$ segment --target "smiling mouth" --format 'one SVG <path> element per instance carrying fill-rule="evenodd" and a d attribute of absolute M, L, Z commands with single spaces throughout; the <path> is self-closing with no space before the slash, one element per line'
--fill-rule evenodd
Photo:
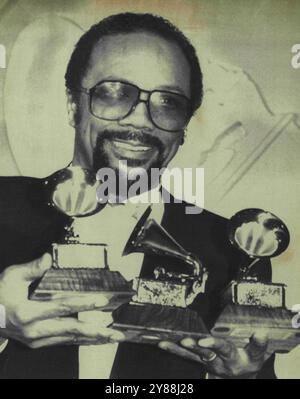
<path fill-rule="evenodd" d="M 146 145 L 141 143 L 140 141 L 134 140 L 126 140 L 113 139 L 112 142 L 113 146 L 117 149 L 122 151 L 130 151 L 136 153 L 145 153 L 150 151 L 153 150 L 153 146 Z"/>

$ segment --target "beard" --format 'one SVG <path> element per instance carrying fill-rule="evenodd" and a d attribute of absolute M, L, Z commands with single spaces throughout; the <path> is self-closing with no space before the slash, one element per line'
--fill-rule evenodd
<path fill-rule="evenodd" d="M 104 148 L 105 139 L 109 141 L 117 139 L 124 140 L 134 140 L 138 141 L 142 145 L 147 145 L 151 146 L 157 150 L 157 154 L 147 169 L 149 175 L 151 168 L 157 168 L 161 169 L 163 165 L 164 161 L 164 146 L 162 142 L 159 138 L 151 136 L 149 134 L 141 132 L 124 131 L 110 130 L 104 130 L 97 138 L 95 147 L 93 151 L 93 170 L 96 174 L 99 169 L 104 168 L 113 168 L 109 161 L 109 157 L 107 153 Z M 145 164 L 145 160 L 133 159 L 125 159 L 128 167 L 133 168 L 141 167 Z"/>
<path fill-rule="evenodd" d="M 151 169 L 156 168 L 160 170 L 163 166 L 164 162 L 164 146 L 161 140 L 146 133 L 140 132 L 109 130 L 105 130 L 98 135 L 93 153 L 93 170 L 96 175 L 101 168 L 110 168 L 114 170 L 116 176 L 117 188 L 117 195 L 119 194 L 118 189 L 120 183 L 120 179 L 126 179 L 128 188 L 134 184 L 135 180 L 129 180 L 127 175 L 120 174 L 118 168 L 114 167 L 110 164 L 109 156 L 104 147 L 106 139 L 108 141 L 116 139 L 125 140 L 133 140 L 137 141 L 142 145 L 147 145 L 153 147 L 156 151 L 156 156 L 144 170 L 148 177 L 148 190 L 156 186 L 160 182 L 157 180 L 151 181 Z M 142 168 L 145 164 L 145 160 L 135 159 L 125 159 L 129 168 Z M 137 192 L 137 194 L 141 194 L 141 192 Z"/>

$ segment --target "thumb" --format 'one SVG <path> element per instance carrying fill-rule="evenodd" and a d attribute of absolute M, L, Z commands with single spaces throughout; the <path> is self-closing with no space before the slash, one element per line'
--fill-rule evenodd
<path fill-rule="evenodd" d="M 17 274 L 19 279 L 24 280 L 30 282 L 38 278 L 43 276 L 46 271 L 52 266 L 52 258 L 50 254 L 46 252 L 43 256 L 35 260 L 21 265 L 15 266 L 15 271 Z"/>
<path fill-rule="evenodd" d="M 257 360 L 265 355 L 266 352 L 268 347 L 268 335 L 267 331 L 263 330 L 260 331 L 255 333 L 250 337 L 249 344 L 248 344 L 245 349 L 248 353 L 249 357 L 253 360 Z"/>

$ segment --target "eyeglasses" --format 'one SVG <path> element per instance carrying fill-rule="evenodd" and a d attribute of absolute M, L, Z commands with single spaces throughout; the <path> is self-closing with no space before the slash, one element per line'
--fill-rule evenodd
<path fill-rule="evenodd" d="M 192 108 L 190 100 L 183 95 L 168 91 L 156 90 L 151 91 L 143 90 L 132 84 L 120 81 L 102 81 L 90 89 L 82 88 L 74 89 L 89 94 L 89 104 L 91 114 L 97 118 L 110 121 L 117 121 L 126 118 L 136 107 L 140 102 L 144 102 L 147 107 L 149 117 L 154 126 L 162 130 L 170 132 L 176 132 L 184 129 L 187 125 L 192 115 Z"/>

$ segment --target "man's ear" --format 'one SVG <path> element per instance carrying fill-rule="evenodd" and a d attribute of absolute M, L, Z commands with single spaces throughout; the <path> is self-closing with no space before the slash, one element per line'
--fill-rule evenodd
<path fill-rule="evenodd" d="M 68 89 L 66 90 L 67 102 L 67 106 L 68 118 L 70 126 L 75 127 L 76 125 L 76 120 L 77 104 L 75 100 L 74 94 L 72 93 L 70 89 Z"/>

